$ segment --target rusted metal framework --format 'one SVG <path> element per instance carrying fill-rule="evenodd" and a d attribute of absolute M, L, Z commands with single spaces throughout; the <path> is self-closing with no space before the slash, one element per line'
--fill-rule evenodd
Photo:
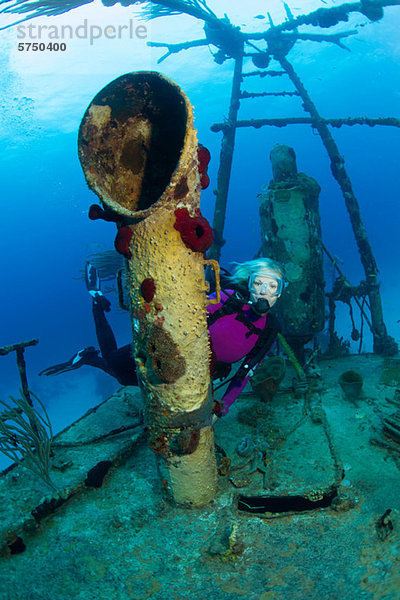
<path fill-rule="evenodd" d="M 215 49 L 214 60 L 219 64 L 230 59 L 234 61 L 231 95 L 227 121 L 213 125 L 212 131 L 222 131 L 222 137 L 213 226 L 215 238 L 209 253 L 210 258 L 218 259 L 224 242 L 223 235 L 236 131 L 240 127 L 285 126 L 307 122 L 317 131 L 328 154 L 332 173 L 340 188 L 347 208 L 364 271 L 371 314 L 371 326 L 374 342 L 374 351 L 381 354 L 393 354 L 397 352 L 397 346 L 393 338 L 388 335 L 384 321 L 378 278 L 378 268 L 368 238 L 359 207 L 344 160 L 334 139 L 330 127 L 339 127 L 343 125 L 400 126 L 400 120 L 396 118 L 374 119 L 365 116 L 339 119 L 327 119 L 322 116 L 287 56 L 295 44 L 305 40 L 321 43 L 332 43 L 346 50 L 344 39 L 358 32 L 353 30 L 337 33 L 323 33 L 339 23 L 347 22 L 352 13 L 360 13 L 370 22 L 379 21 L 384 17 L 384 7 L 399 6 L 400 0 L 362 0 L 328 8 L 320 8 L 312 12 L 294 17 L 288 5 L 284 3 L 287 19 L 276 26 L 268 13 L 269 27 L 262 31 L 249 34 L 232 25 L 227 15 L 219 19 L 204 0 L 119 0 L 123 6 L 140 5 L 144 18 L 148 19 L 185 13 L 204 21 L 204 38 L 174 44 L 149 41 L 149 45 L 166 49 L 158 63 L 173 54 L 187 49 L 206 45 Z M 276 77 L 287 76 L 294 89 L 280 93 L 301 98 L 304 110 L 309 116 L 301 118 L 238 120 L 240 101 L 260 96 L 242 90 L 243 81 L 249 77 Z M 50 16 L 64 13 L 92 1 L 78 0 L 66 3 L 59 0 L 0 0 L 0 13 L 15 13 L 23 16 L 18 22 L 44 15 Z M 250 58 L 257 71 L 243 72 L 245 58 Z M 300 26 L 312 26 L 318 29 L 318 33 L 300 32 Z M 277 61 L 281 67 L 279 71 L 268 69 L 271 59 Z M 105 6 L 112 6 L 117 0 L 101 0 Z M 272 92 L 265 91 L 260 95 L 268 96 Z"/>
<path fill-rule="evenodd" d="M 313 25 L 320 28 L 328 28 L 347 20 L 351 12 L 359 12 L 371 21 L 381 20 L 384 6 L 399 5 L 398 1 L 392 2 L 364 0 L 356 3 L 346 3 L 337 7 L 322 9 L 294 18 L 289 7 L 285 4 L 288 20 L 280 25 L 274 25 L 269 15 L 270 28 L 264 32 L 249 35 L 241 32 L 239 28 L 226 29 L 226 17 L 217 35 L 215 26 L 210 37 L 207 21 L 204 28 L 206 35 L 204 42 L 219 47 L 214 57 L 220 64 L 229 58 L 234 60 L 234 67 L 229 110 L 227 121 L 212 125 L 212 131 L 221 131 L 223 135 L 221 144 L 220 161 L 217 180 L 216 199 L 213 223 L 215 239 L 209 253 L 211 258 L 219 259 L 224 240 L 223 235 L 236 133 L 236 128 L 272 126 L 280 127 L 308 123 L 318 133 L 329 157 L 332 174 L 340 187 L 348 213 L 364 271 L 371 316 L 371 327 L 374 343 L 374 351 L 380 354 L 393 354 L 397 352 L 397 346 L 393 338 L 388 335 L 384 321 L 378 278 L 378 269 L 362 218 L 359 204 L 355 195 L 350 178 L 345 166 L 345 161 L 328 125 L 335 127 L 359 125 L 400 127 L 400 118 L 373 119 L 365 116 L 336 119 L 327 119 L 322 117 L 305 86 L 287 56 L 296 42 L 303 40 L 333 43 L 347 50 L 342 40 L 358 32 L 354 30 L 333 34 L 303 34 L 298 31 L 300 25 Z M 296 118 L 239 120 L 238 115 L 241 100 L 278 94 L 274 92 L 250 93 L 242 89 L 243 82 L 250 77 L 278 77 L 287 76 L 294 89 L 277 93 L 286 96 L 299 97 L 308 117 Z M 171 54 L 191 47 L 191 43 L 173 45 L 150 42 L 151 46 L 165 46 L 168 52 L 160 58 L 159 62 Z M 245 57 L 250 57 L 258 70 L 250 72 L 243 71 Z M 267 68 L 272 58 L 279 63 L 281 70 L 271 70 Z M 261 48 L 255 45 L 254 41 L 264 41 L 265 47 Z M 201 46 L 202 40 L 194 40 L 193 46 Z"/>

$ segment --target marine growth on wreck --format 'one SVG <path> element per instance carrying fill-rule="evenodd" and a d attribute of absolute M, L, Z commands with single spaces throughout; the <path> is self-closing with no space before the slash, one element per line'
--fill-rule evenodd
<path fill-rule="evenodd" d="M 4 122 L 26 136 L 3 147 L 13 185 L 5 189 L 5 246 L 12 254 L 12 276 L 3 271 L 4 297 L 12 287 L 12 310 L 2 312 L 5 331 L 18 338 L 0 340 L 1 385 L 0 448 L 14 462 L 0 473 L 0 599 L 73 598 L 205 598 L 267 600 L 284 598 L 394 600 L 399 597 L 400 365 L 396 335 L 397 285 L 391 225 L 380 227 L 382 212 L 395 222 L 392 199 L 396 188 L 387 175 L 396 154 L 382 130 L 397 134 L 400 115 L 384 116 L 389 85 L 384 77 L 400 0 L 365 0 L 340 4 L 329 0 L 298 7 L 283 3 L 281 19 L 275 16 L 275 7 L 260 4 L 256 14 L 237 17 L 235 2 L 188 0 L 74 2 L 1 0 L 0 15 L 13 32 L 11 21 L 51 24 L 85 9 L 107 14 L 141 15 L 157 32 L 148 37 L 149 65 L 138 64 L 135 44 L 126 44 L 127 68 L 116 51 L 108 74 L 96 77 L 104 59 L 99 45 L 89 73 L 72 78 L 65 73 L 66 96 L 50 77 L 40 84 L 42 113 L 47 115 L 59 100 L 62 106 L 55 128 L 74 126 L 68 155 L 57 150 L 45 125 L 39 128 L 40 146 L 29 128 L 24 129 L 30 105 L 27 97 L 13 119 L 6 110 L 11 101 L 17 111 L 20 91 L 4 77 Z M 218 382 L 210 380 L 211 353 L 206 320 L 207 304 L 218 301 L 221 283 L 226 288 L 228 259 L 243 260 L 266 255 L 284 264 L 285 279 L 275 311 L 283 330 L 228 414 L 217 420 L 213 412 L 237 366 Z M 112 314 L 123 320 L 116 304 L 129 312 L 128 338 L 132 345 L 140 385 L 112 389 L 83 369 L 43 383 L 36 371 L 69 355 L 69 332 L 88 335 L 75 307 L 83 277 L 79 270 L 88 257 L 97 268 L 103 293 L 112 299 Z M 350 105 L 355 91 L 342 74 L 348 69 L 357 88 L 361 72 L 366 80 L 361 93 L 380 111 L 356 115 Z M 53 426 L 56 405 L 69 410 L 68 399 L 81 411 L 69 424 Z M 339 248 L 354 242 L 356 262 L 342 262 Z M 327 48 L 336 50 L 335 68 L 320 66 Z M 16 68 L 26 53 L 17 50 L 2 66 Z M 30 75 L 44 67 L 39 53 L 30 55 Z M 326 221 L 326 202 L 330 201 L 341 218 Z M 88 188 L 74 165 L 78 127 L 78 154 Z M 185 18 L 199 25 L 197 33 L 187 36 Z M 328 104 L 324 88 L 331 79 L 336 84 Z M 372 147 L 371 162 L 360 162 L 366 146 Z M 6 388 L 9 371 L 15 368 L 15 385 Z M 103 226 L 110 235 L 107 248 L 101 246 Z M 94 406 L 85 405 L 93 381 Z M 19 187 L 27 180 L 30 187 L 22 200 Z M 34 253 L 41 240 L 45 260 Z M 154 24 L 171 22 L 165 33 Z M 387 172 L 377 169 L 381 153 Z M 346 111 L 339 110 L 338 98 L 344 98 Z M 379 244 L 387 243 L 386 261 Z"/>
<path fill-rule="evenodd" d="M 91 103 L 82 120 L 79 136 L 79 156 L 89 186 L 97 193 L 106 211 L 111 211 L 118 230 L 115 247 L 127 260 L 129 296 L 135 360 L 145 399 L 151 449 L 159 456 L 161 474 L 166 490 L 179 505 L 199 506 L 212 500 L 216 492 L 216 470 L 211 423 L 212 402 L 209 396 L 209 348 L 205 308 L 207 300 L 204 276 L 204 255 L 212 241 L 211 227 L 199 211 L 201 178 L 206 172 L 206 162 L 199 163 L 202 151 L 198 146 L 190 103 L 176 84 L 155 72 L 139 72 L 122 76 L 101 90 Z"/>

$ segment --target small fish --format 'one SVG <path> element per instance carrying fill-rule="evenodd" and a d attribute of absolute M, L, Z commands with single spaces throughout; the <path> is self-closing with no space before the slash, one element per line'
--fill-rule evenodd
<path fill-rule="evenodd" d="M 329 4 L 325 1 L 327 0 L 322 0 L 320 1 L 324 3 L 325 4 Z"/>
<path fill-rule="evenodd" d="M 257 15 L 253 17 L 256 19 L 265 19 L 265 16 L 260 14 Z"/>

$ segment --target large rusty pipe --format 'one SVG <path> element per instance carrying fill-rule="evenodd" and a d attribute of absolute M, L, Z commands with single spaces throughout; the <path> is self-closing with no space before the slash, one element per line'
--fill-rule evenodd
<path fill-rule="evenodd" d="M 191 104 L 182 90 L 171 80 L 155 72 L 138 72 L 124 75 L 113 81 L 97 94 L 90 104 L 82 120 L 79 133 L 79 155 L 88 185 L 99 197 L 104 208 L 103 218 L 117 223 L 116 248 L 126 255 L 129 299 L 133 336 L 133 349 L 139 381 L 144 393 L 151 448 L 157 453 L 164 490 L 180 505 L 201 506 L 213 500 L 218 486 L 211 416 L 209 361 L 210 354 L 206 316 L 207 295 L 204 274 L 204 253 L 212 240 L 211 229 L 200 213 L 200 182 L 197 153 L 198 146 Z"/>

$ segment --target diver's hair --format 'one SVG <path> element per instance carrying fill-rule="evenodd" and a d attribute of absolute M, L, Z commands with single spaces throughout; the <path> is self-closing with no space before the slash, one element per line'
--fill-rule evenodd
<path fill-rule="evenodd" d="M 257 273 L 261 270 L 277 273 L 285 280 L 285 276 L 284 267 L 278 262 L 272 259 L 265 257 L 239 263 L 236 262 L 232 263 L 234 267 L 231 275 L 227 277 L 228 283 L 232 285 L 233 287 L 246 288 L 249 279 L 252 275 Z"/>

